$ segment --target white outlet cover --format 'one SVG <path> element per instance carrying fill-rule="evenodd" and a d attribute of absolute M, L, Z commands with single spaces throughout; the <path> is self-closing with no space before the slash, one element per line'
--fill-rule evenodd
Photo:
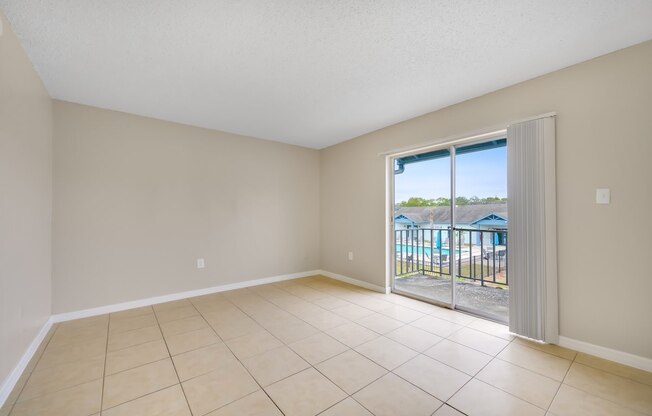
<path fill-rule="evenodd" d="M 200 269 L 201 269 L 205 267 L 205 262 L 203 258 L 198 258 L 196 264 L 197 262 L 197 268 Z"/>
<path fill-rule="evenodd" d="M 606 188 L 599 188 L 597 189 L 596 190 L 596 204 L 609 204 L 610 202 L 610 189 Z"/>

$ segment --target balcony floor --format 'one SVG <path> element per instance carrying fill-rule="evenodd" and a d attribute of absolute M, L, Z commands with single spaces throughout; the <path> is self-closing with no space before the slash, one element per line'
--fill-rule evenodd
<path fill-rule="evenodd" d="M 473 283 L 463 282 L 458 280 L 456 284 L 457 304 L 462 307 L 476 311 L 482 315 L 494 316 L 505 322 L 508 320 L 508 302 L 509 290 L 506 289 L 487 286 L 482 286 L 478 283 Z M 438 300 L 450 300 L 450 279 L 423 275 L 419 274 L 405 277 L 396 277 L 394 288 L 400 291 L 417 295 L 426 298 Z"/>

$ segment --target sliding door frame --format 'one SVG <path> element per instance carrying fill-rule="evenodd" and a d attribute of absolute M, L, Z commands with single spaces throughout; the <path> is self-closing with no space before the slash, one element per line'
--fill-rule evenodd
<path fill-rule="evenodd" d="M 381 154 L 386 158 L 386 246 L 386 283 L 390 292 L 451 309 L 472 313 L 496 321 L 496 317 L 484 314 L 480 311 L 457 306 L 455 296 L 456 277 L 457 271 L 456 234 L 455 230 L 456 220 L 455 204 L 456 192 L 455 164 L 456 146 L 476 144 L 506 136 L 506 129 L 501 129 L 479 134 L 444 140 L 439 143 Z M 394 166 L 397 158 L 429 152 L 448 148 L 450 160 L 451 222 L 449 230 L 449 269 L 451 276 L 451 294 L 450 303 L 441 302 L 434 299 L 399 290 L 395 288 L 396 266 L 396 246 L 394 225 L 395 209 L 395 181 Z"/>

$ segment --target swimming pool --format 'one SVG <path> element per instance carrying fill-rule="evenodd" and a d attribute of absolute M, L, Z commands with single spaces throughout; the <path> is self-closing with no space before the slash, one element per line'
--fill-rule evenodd
<path fill-rule="evenodd" d="M 450 252 L 448 248 L 443 248 L 439 249 L 435 247 L 430 248 L 432 247 L 426 246 L 427 247 L 421 246 L 405 245 L 397 244 L 395 249 L 397 253 L 401 253 L 403 256 L 416 254 L 421 257 L 424 257 L 424 251 L 426 255 L 430 257 L 434 254 L 437 255 L 449 255 Z M 462 249 L 461 253 L 467 253 L 470 251 L 467 249 Z M 456 255 L 460 255 L 460 249 L 455 249 Z"/>

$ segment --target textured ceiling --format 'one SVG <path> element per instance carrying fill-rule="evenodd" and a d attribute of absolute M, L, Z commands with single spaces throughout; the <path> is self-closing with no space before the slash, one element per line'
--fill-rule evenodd
<path fill-rule="evenodd" d="M 343 1 L 329 0 L 0 0 L 0 8 L 5 13 L 53 98 L 315 148 L 322 148 L 385 126 L 652 38 L 652 0 L 449 0 Z"/>

